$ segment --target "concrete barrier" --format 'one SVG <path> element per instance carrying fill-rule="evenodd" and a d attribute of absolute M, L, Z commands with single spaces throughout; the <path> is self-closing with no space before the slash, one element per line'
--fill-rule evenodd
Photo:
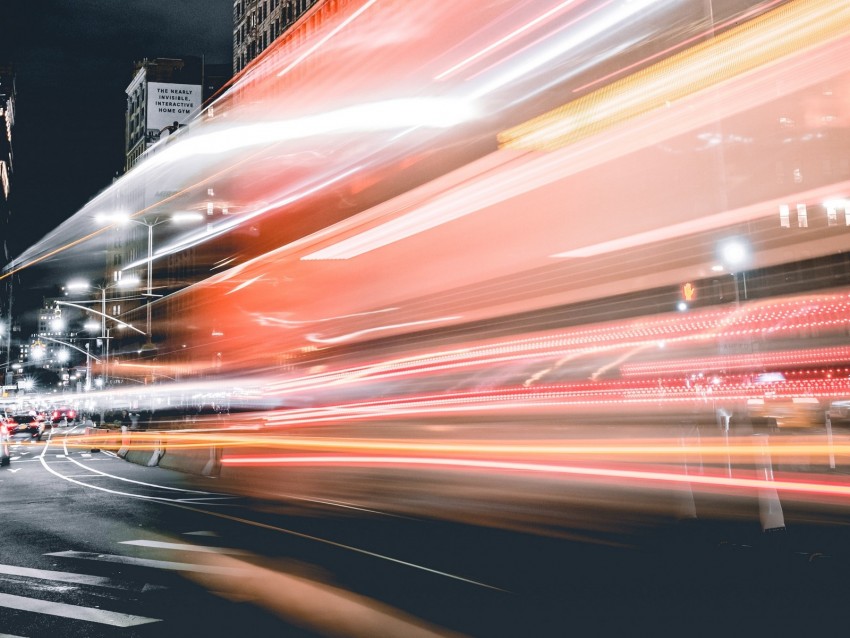
<path fill-rule="evenodd" d="M 86 439 L 94 435 L 99 435 L 97 428 L 87 425 L 84 431 L 84 435 Z M 96 443 L 92 443 L 89 448 L 89 452 L 94 453 L 100 452 L 100 446 Z"/>
<path fill-rule="evenodd" d="M 6 425 L 2 425 L 0 428 L 0 466 L 7 466 L 11 463 L 10 451 L 8 441 L 8 431 Z"/>
<path fill-rule="evenodd" d="M 140 442 L 138 447 L 134 446 L 134 433 L 126 426 L 121 426 L 121 447 L 117 453 L 118 456 L 130 462 L 141 465 L 152 467 L 157 465 L 164 451 L 162 439 L 157 439 L 154 445 L 151 446 L 149 437 L 144 437 Z"/>
<path fill-rule="evenodd" d="M 210 477 L 218 477 L 221 469 L 221 448 L 210 447 L 198 448 L 182 448 L 177 445 L 170 446 L 166 439 L 164 452 L 159 460 L 158 466 L 165 468 L 196 475 Z M 179 437 L 174 437 L 175 444 L 179 441 Z"/>

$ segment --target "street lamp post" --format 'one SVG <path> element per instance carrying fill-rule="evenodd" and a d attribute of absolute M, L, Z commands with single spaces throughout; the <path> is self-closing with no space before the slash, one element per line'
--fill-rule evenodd
<path fill-rule="evenodd" d="M 741 297 L 741 288 L 743 288 L 743 297 L 745 301 L 748 296 L 747 291 L 745 267 L 750 259 L 750 252 L 746 243 L 739 239 L 731 239 L 720 245 L 720 256 L 723 266 L 727 268 L 732 276 L 735 288 L 735 298 L 736 306 L 740 305 Z M 739 273 L 741 276 L 741 284 L 739 284 Z"/>
<path fill-rule="evenodd" d="M 118 214 L 98 215 L 97 220 L 103 222 L 108 222 L 120 225 L 130 223 L 141 225 L 147 227 L 147 257 L 143 262 L 139 261 L 125 266 L 123 270 L 136 267 L 142 263 L 146 264 L 146 275 L 147 283 L 145 296 L 146 300 L 146 329 L 147 343 L 143 346 L 143 350 L 150 350 L 154 349 L 152 335 L 152 308 L 151 303 L 154 297 L 153 288 L 153 262 L 154 258 L 153 245 L 153 228 L 167 222 L 180 223 L 201 220 L 205 217 L 198 212 L 177 212 L 167 216 L 156 216 L 152 220 L 144 217 L 135 218 L 124 214 Z"/>
<path fill-rule="evenodd" d="M 86 390 L 90 390 L 91 385 L 90 381 L 91 363 L 91 359 L 94 358 L 97 363 L 101 362 L 100 360 L 90 354 L 89 345 L 87 342 L 85 345 L 85 350 L 67 342 L 42 335 L 40 338 L 66 346 L 76 350 L 86 355 Z"/>
<path fill-rule="evenodd" d="M 132 287 L 140 283 L 137 277 L 125 277 L 113 283 L 100 286 L 93 286 L 87 282 L 69 282 L 66 286 L 66 290 L 86 290 L 90 288 L 95 288 L 101 291 L 101 311 L 98 312 L 89 307 L 57 300 L 56 304 L 70 306 L 79 308 L 91 313 L 99 314 L 101 321 L 101 338 L 104 343 L 103 371 L 104 385 L 108 379 L 108 371 L 110 330 L 105 323 L 107 319 L 113 320 L 117 325 L 129 328 L 144 335 L 145 333 L 120 319 L 106 313 L 106 292 L 111 289 Z"/>

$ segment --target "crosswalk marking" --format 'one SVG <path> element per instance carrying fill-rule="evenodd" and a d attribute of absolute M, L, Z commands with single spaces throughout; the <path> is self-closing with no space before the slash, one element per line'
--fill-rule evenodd
<path fill-rule="evenodd" d="M 13 595 L 0 593 L 0 606 L 15 609 L 91 622 L 124 628 L 161 621 L 160 619 L 108 611 L 95 608 L 91 608 Z"/>
<path fill-rule="evenodd" d="M 247 552 L 238 549 L 204 546 L 148 540 L 131 540 L 129 541 L 120 541 L 123 544 L 163 549 L 209 553 L 241 555 L 247 554 Z"/>
<path fill-rule="evenodd" d="M 10 565 L 0 565 L 0 574 L 20 576 L 69 583 L 121 589 L 128 589 L 129 587 L 105 577 L 67 572 L 37 569 Z"/>
<path fill-rule="evenodd" d="M 213 566 L 179 562 L 130 557 L 121 555 L 103 554 L 87 552 L 67 551 L 45 554 L 59 557 L 101 561 L 176 571 L 231 575 L 241 575 L 243 570 Z"/>

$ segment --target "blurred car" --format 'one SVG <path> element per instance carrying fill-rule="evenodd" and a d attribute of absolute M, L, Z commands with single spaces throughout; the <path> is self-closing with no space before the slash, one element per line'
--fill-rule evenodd
<path fill-rule="evenodd" d="M 825 411 L 816 397 L 786 397 L 766 396 L 762 398 L 754 398 L 747 400 L 749 413 L 753 420 L 761 419 L 769 429 L 800 429 L 823 428 L 825 424 Z"/>
<path fill-rule="evenodd" d="M 850 425 L 850 400 L 844 399 L 845 400 L 833 401 L 826 412 L 832 425 L 841 425 L 846 426 Z"/>
<path fill-rule="evenodd" d="M 23 435 L 27 435 L 31 438 L 40 440 L 44 432 L 52 428 L 52 424 L 45 422 L 39 421 L 35 415 L 29 414 L 17 414 L 3 417 L 2 423 L 5 427 L 10 439 Z"/>
<path fill-rule="evenodd" d="M 77 418 L 77 412 L 75 409 L 68 407 L 59 407 L 53 409 L 49 414 L 49 422 L 55 424 L 64 420 L 67 423 L 73 423 Z"/>

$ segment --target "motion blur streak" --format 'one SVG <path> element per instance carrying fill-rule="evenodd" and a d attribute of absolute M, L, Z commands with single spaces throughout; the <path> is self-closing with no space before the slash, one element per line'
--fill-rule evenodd
<path fill-rule="evenodd" d="M 691 486 L 744 488 L 748 490 L 774 489 L 810 495 L 850 497 L 850 484 L 844 483 L 834 484 L 815 482 L 803 482 L 736 478 L 731 479 L 720 476 L 712 476 L 601 468 L 579 467 L 458 459 L 354 456 L 296 456 L 292 457 L 236 457 L 223 459 L 223 463 L 230 465 L 300 465 L 313 466 L 323 464 L 338 466 L 360 465 L 367 466 L 378 466 L 386 464 L 402 466 L 414 465 L 463 469 L 500 470 L 560 475 L 561 474 L 599 478 L 606 478 L 678 484 L 686 484 Z"/>
<path fill-rule="evenodd" d="M 768 63 L 773 63 L 785 56 L 844 35 L 850 25 L 850 8 L 843 2 L 799 0 L 782 6 L 766 15 L 754 19 L 708 42 L 666 59 L 650 69 L 607 87 L 598 94 L 592 94 L 521 126 L 499 135 L 502 147 L 552 150 L 613 125 L 623 122 Z"/>
<path fill-rule="evenodd" d="M 469 57 L 436 76 L 435 79 L 440 80 L 451 75 L 455 72 L 481 57 L 500 48 L 503 45 L 528 30 L 546 21 L 572 5 L 581 3 L 581 0 L 566 0 L 553 8 L 485 47 Z"/>
<path fill-rule="evenodd" d="M 427 454 L 496 455 L 501 458 L 510 457 L 528 457 L 602 459 L 614 457 L 625 457 L 634 462 L 659 462 L 667 458 L 679 459 L 683 451 L 696 454 L 705 461 L 725 460 L 730 457 L 744 461 L 751 458 L 754 448 L 753 438 L 704 439 L 700 444 L 682 444 L 681 439 L 622 440 L 604 441 L 585 440 L 568 442 L 550 441 L 543 445 L 522 441 L 436 443 L 395 440 L 366 440 L 299 437 L 295 438 L 267 435 L 228 433 L 194 433 L 182 431 L 165 434 L 137 432 L 133 433 L 131 446 L 135 449 L 151 449 L 167 438 L 169 447 L 176 449 L 219 447 L 261 447 L 297 451 L 308 449 L 339 453 L 366 450 L 373 452 L 406 452 L 412 454 Z M 840 455 L 850 454 L 847 442 L 827 445 L 813 437 L 794 437 L 802 440 L 791 443 L 783 440 L 771 441 L 769 445 L 771 456 L 778 459 L 806 454 L 825 456 L 828 450 Z M 68 441 L 68 447 L 90 447 L 93 443 L 108 448 L 118 445 L 114 437 L 107 435 L 88 435 L 77 441 Z M 238 463 L 246 460 L 233 457 L 227 463 Z"/>
<path fill-rule="evenodd" d="M 690 518 L 759 520 L 757 499 L 776 491 L 788 519 L 832 523 L 847 512 L 850 463 L 850 255 L 850 163 L 850 5 L 845 1 L 520 0 L 516 2 L 355 0 L 318 3 L 235 79 L 230 89 L 188 126 L 152 148 L 139 164 L 14 262 L 14 269 L 50 254 L 64 278 L 70 261 L 87 281 L 112 280 L 111 270 L 153 270 L 156 301 L 126 302 L 118 321 L 137 326 L 151 309 L 151 334 L 112 331 L 109 354 L 89 363 L 92 377 L 108 379 L 107 390 L 73 395 L 81 410 L 104 417 L 96 433 L 68 441 L 182 469 L 230 493 L 276 501 L 320 515 L 336 507 L 598 539 Z M 199 227 L 156 226 L 152 265 L 129 228 L 109 227 L 91 236 L 91 218 L 121 210 L 141 221 L 189 212 L 203 220 Z M 732 238 L 741 243 L 735 260 L 722 249 Z"/>

